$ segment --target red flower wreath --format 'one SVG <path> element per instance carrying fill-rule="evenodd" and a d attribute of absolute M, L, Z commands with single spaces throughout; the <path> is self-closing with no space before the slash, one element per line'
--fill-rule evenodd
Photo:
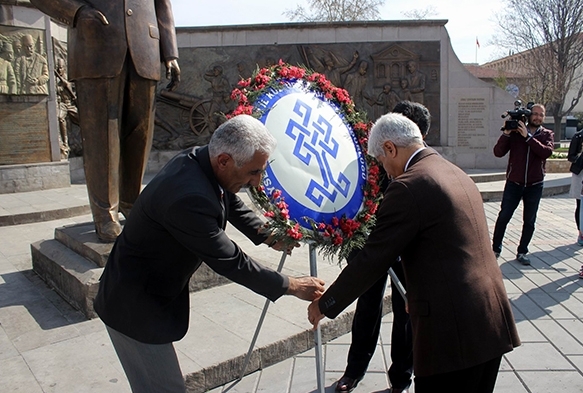
<path fill-rule="evenodd" d="M 249 190 L 252 199 L 264 212 L 266 219 L 265 230 L 274 235 L 276 239 L 292 243 L 299 241 L 314 241 L 324 256 L 336 255 L 341 260 L 347 257 L 352 250 L 363 246 L 375 222 L 375 215 L 382 196 L 379 185 L 379 176 L 380 172 L 377 161 L 366 153 L 368 139 L 371 123 L 366 120 L 365 116 L 356 110 L 354 104 L 346 90 L 334 86 L 324 75 L 302 67 L 286 64 L 281 60 L 276 65 L 256 70 L 250 78 L 241 80 L 230 96 L 239 105 L 227 117 L 232 117 L 239 114 L 260 115 L 254 105 L 257 99 L 270 89 L 283 89 L 286 82 L 301 80 L 309 90 L 320 95 L 335 106 L 347 125 L 354 133 L 366 158 L 368 173 L 367 180 L 363 191 L 364 201 L 360 211 L 353 219 L 345 217 L 334 217 L 330 224 L 309 219 L 311 230 L 303 227 L 290 217 L 288 207 L 279 190 L 272 191 L 271 195 L 266 195 L 263 185 Z"/>

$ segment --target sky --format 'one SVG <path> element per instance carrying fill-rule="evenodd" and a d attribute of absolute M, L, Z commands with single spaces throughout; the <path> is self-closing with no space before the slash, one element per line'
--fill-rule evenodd
<path fill-rule="evenodd" d="M 402 13 L 415 9 L 425 9 L 429 6 L 433 7 L 436 13 L 427 19 L 444 19 L 449 20 L 445 26 L 451 40 L 454 51 L 460 60 L 464 63 L 476 63 L 481 64 L 504 56 L 500 49 L 491 44 L 491 39 L 500 29 L 494 19 L 494 14 L 502 12 L 506 0 L 490 0 L 479 2 L 459 0 L 417 0 L 413 1 L 395 0 L 386 0 L 384 5 L 380 10 L 382 19 L 390 20 L 409 19 Z M 307 5 L 306 0 L 212 0 L 201 6 L 199 1 L 187 0 L 172 0 L 176 26 L 206 26 L 248 24 L 279 23 L 290 22 L 283 12 L 288 9 L 295 9 L 298 4 Z"/>

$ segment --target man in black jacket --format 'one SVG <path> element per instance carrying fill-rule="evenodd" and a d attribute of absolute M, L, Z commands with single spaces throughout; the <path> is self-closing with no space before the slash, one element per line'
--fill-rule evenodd
<path fill-rule="evenodd" d="M 273 244 L 271 237 L 258 232 L 263 223 L 235 194 L 246 185 L 258 186 L 269 156 L 275 147 L 275 139 L 261 122 L 247 115 L 240 115 L 227 121 L 216 130 L 207 146 L 185 151 L 173 158 L 148 185 L 138 198 L 121 234 L 116 241 L 103 274 L 94 306 L 96 312 L 104 322 L 133 391 L 138 392 L 185 392 L 185 385 L 172 342 L 179 340 L 186 334 L 189 324 L 189 279 L 203 261 L 216 272 L 274 301 L 284 294 L 289 294 L 311 301 L 323 293 L 323 281 L 314 277 L 289 278 L 261 265 L 244 253 L 224 232 L 227 220 L 257 245 L 261 243 L 271 244 L 274 249 L 285 250 L 282 243 Z"/>
<path fill-rule="evenodd" d="M 570 189 L 569 196 L 575 199 L 576 203 L 575 215 L 575 221 L 578 232 L 578 236 L 577 241 L 578 245 L 583 246 L 583 237 L 581 233 L 580 222 L 580 201 L 582 192 L 583 172 L 583 129 L 572 136 L 569 148 L 567 158 L 570 163 L 571 161 L 570 170 L 572 174 L 572 179 Z"/>
<path fill-rule="evenodd" d="M 506 182 L 503 194 L 500 211 L 494 229 L 492 247 L 496 257 L 499 257 L 502 247 L 502 242 L 507 225 L 521 200 L 523 200 L 523 227 L 516 258 L 522 265 L 530 265 L 530 259 L 526 256 L 529 244 L 534 232 L 537 211 L 542 195 L 546 160 L 552 153 L 554 149 L 554 135 L 552 131 L 542 126 L 545 116 L 545 107 L 540 104 L 534 104 L 531 109 L 531 114 L 526 125 L 523 121 L 518 121 L 518 128 L 511 130 L 504 129 L 493 149 L 495 157 L 502 157 L 509 152 L 508 166 L 506 172 Z"/>

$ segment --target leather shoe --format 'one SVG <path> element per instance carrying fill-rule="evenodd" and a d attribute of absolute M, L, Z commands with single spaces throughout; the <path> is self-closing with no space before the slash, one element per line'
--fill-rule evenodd
<path fill-rule="evenodd" d="M 102 242 L 109 243 L 115 242 L 115 241 L 121 232 L 122 228 L 119 222 L 115 221 L 109 221 L 105 223 L 99 223 L 95 222 L 96 233 L 98 237 Z"/>
<path fill-rule="evenodd" d="M 343 376 L 337 383 L 336 385 L 335 392 L 341 392 L 343 393 L 350 392 L 355 389 L 358 384 L 363 377 L 363 376 L 360 377 L 355 379 L 345 376 Z"/>
<path fill-rule="evenodd" d="M 407 393 L 409 392 L 408 388 L 404 389 L 396 388 L 391 388 L 389 391 L 389 393 Z"/>

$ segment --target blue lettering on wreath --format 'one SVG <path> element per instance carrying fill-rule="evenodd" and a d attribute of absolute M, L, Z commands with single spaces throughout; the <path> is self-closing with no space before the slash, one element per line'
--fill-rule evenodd
<path fill-rule="evenodd" d="M 339 192 L 346 198 L 351 184 L 348 178 L 341 172 L 335 177 L 329 165 L 330 159 L 336 159 L 338 152 L 338 142 L 332 136 L 332 126 L 321 114 L 312 122 L 312 107 L 304 101 L 297 99 L 292 112 L 296 115 L 297 121 L 291 118 L 288 123 L 285 134 L 295 141 L 293 155 L 306 165 L 310 165 L 311 160 L 315 159 L 319 167 L 321 175 L 321 182 L 319 183 L 312 179 L 304 195 L 320 208 L 325 197 L 334 202 Z"/>

